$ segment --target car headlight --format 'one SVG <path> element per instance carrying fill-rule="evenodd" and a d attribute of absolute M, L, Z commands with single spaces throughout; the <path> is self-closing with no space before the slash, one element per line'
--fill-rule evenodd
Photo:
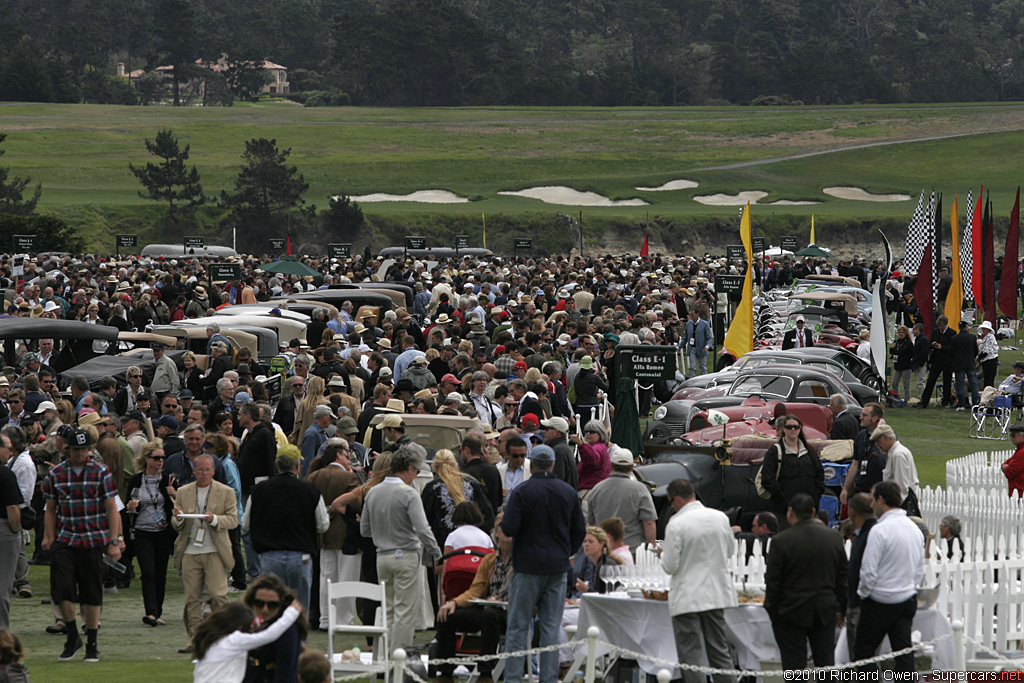
<path fill-rule="evenodd" d="M 666 416 L 668 412 L 666 406 L 659 406 L 654 413 L 654 420 L 663 420 Z"/>

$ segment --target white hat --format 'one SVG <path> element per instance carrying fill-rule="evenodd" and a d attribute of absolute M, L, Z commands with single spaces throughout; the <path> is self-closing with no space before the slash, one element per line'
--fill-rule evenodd
<path fill-rule="evenodd" d="M 610 459 L 611 465 L 628 466 L 634 464 L 633 455 L 629 449 L 619 447 L 621 448 L 616 448 Z"/>
<path fill-rule="evenodd" d="M 990 332 L 994 332 L 994 329 L 991 323 L 987 319 L 980 324 L 978 328 L 979 330 L 984 329 L 988 330 Z"/>
<path fill-rule="evenodd" d="M 57 409 L 56 405 L 50 401 L 42 401 L 38 406 L 34 414 L 41 414 L 48 410 L 52 410 L 56 411 Z"/>
<path fill-rule="evenodd" d="M 545 427 L 555 429 L 564 434 L 568 433 L 569 429 L 569 424 L 563 417 L 555 416 L 548 419 L 541 420 L 540 424 Z"/>

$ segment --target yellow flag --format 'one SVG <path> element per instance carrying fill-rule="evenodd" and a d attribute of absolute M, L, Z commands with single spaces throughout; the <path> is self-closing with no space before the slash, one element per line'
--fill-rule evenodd
<path fill-rule="evenodd" d="M 482 213 L 483 233 L 483 248 L 485 249 L 487 248 L 486 235 L 486 227 L 485 214 Z"/>
<path fill-rule="evenodd" d="M 810 234 L 810 244 L 816 244 L 815 236 L 815 232 L 814 221 L 815 221 L 814 214 L 812 214 L 812 218 Z"/>
<path fill-rule="evenodd" d="M 951 250 L 952 260 L 952 282 L 946 297 L 944 312 L 951 325 L 959 323 L 962 318 L 961 312 L 963 301 L 963 274 L 961 268 L 958 223 L 958 195 L 955 195 L 951 211 L 952 246 Z"/>
<path fill-rule="evenodd" d="M 737 359 L 753 349 L 753 309 L 752 298 L 753 260 L 751 230 L 750 205 L 748 201 L 743 213 L 740 225 L 741 239 L 746 252 L 747 266 L 743 287 L 742 297 L 726 335 L 723 345 L 727 352 Z"/>

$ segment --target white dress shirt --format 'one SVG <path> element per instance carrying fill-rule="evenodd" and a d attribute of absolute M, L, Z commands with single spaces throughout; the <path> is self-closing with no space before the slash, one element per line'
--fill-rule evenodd
<path fill-rule="evenodd" d="M 876 602 L 887 604 L 897 604 L 906 601 L 915 595 L 924 573 L 924 538 L 920 529 L 907 516 L 905 511 L 897 508 L 884 513 L 870 531 L 861 564 L 858 594 L 863 599 L 869 598 Z"/>
<path fill-rule="evenodd" d="M 888 451 L 886 463 L 883 473 L 883 481 L 895 481 L 900 488 L 901 500 L 905 500 L 908 494 L 908 489 L 918 489 L 918 475 L 912 453 L 897 440 Z"/>

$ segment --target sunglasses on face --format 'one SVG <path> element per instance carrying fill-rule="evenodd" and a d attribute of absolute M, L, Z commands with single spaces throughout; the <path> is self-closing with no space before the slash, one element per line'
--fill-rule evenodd
<path fill-rule="evenodd" d="M 167 408 L 177 408 L 178 406 L 178 404 L 164 404 L 164 407 Z"/>
<path fill-rule="evenodd" d="M 141 378 L 143 376 L 140 374 L 134 374 L 129 376 L 129 379 Z"/>
<path fill-rule="evenodd" d="M 798 424 L 788 424 L 783 427 L 787 430 L 799 430 L 802 426 Z"/>
<path fill-rule="evenodd" d="M 258 609 L 267 608 L 271 610 L 277 610 L 281 605 L 280 601 L 266 601 L 259 599 L 253 599 L 253 606 Z"/>
<path fill-rule="evenodd" d="M 156 456 L 152 455 L 147 457 L 151 458 L 149 459 L 162 461 L 166 459 L 166 456 Z"/>

